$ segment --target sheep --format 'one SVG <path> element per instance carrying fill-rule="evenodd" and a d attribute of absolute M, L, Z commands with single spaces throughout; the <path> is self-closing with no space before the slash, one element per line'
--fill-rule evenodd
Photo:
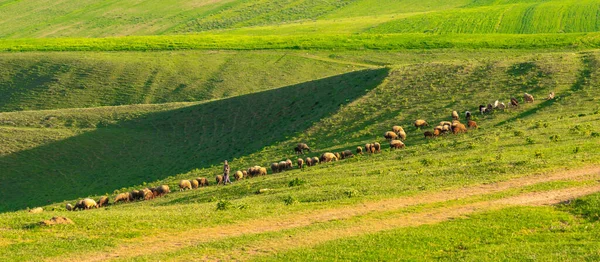
<path fill-rule="evenodd" d="M 501 110 L 505 110 L 506 106 L 505 103 L 501 102 L 497 107 L 497 109 Z"/>
<path fill-rule="evenodd" d="M 312 159 L 311 157 L 307 157 L 305 161 L 306 165 L 306 166 L 311 167 L 309 166 L 313 166 Z"/>
<path fill-rule="evenodd" d="M 377 142 L 373 143 L 374 146 L 373 146 L 375 150 L 373 151 L 377 152 L 381 152 L 381 145 Z"/>
<path fill-rule="evenodd" d="M 524 101 L 527 103 L 532 103 L 534 102 L 534 98 L 533 95 L 526 93 L 524 95 Z"/>
<path fill-rule="evenodd" d="M 112 202 L 115 204 L 119 202 L 128 202 L 132 200 L 131 193 L 129 192 L 125 192 L 123 193 L 117 194 L 114 201 Z"/>
<path fill-rule="evenodd" d="M 335 154 L 328 152 L 327 153 L 323 153 L 320 158 L 320 161 L 324 163 L 330 162 L 333 161 L 337 161 L 338 159 L 338 158 Z"/>
<path fill-rule="evenodd" d="M 465 114 L 465 118 L 466 120 L 470 120 L 472 116 L 472 113 L 470 111 L 466 111 Z"/>
<path fill-rule="evenodd" d="M 366 145 L 365 143 L 365 148 L 367 153 L 372 153 L 371 148 L 371 144 L 367 143 Z"/>
<path fill-rule="evenodd" d="M 500 100 L 496 100 L 493 105 L 493 108 L 496 109 L 498 108 L 500 102 L 498 101 Z"/>
<path fill-rule="evenodd" d="M 297 154 L 304 154 L 304 150 L 308 150 L 306 151 L 310 152 L 310 149 L 307 144 L 303 143 L 300 143 L 296 145 L 298 146 L 294 148 L 296 149 L 294 149 Z"/>
<path fill-rule="evenodd" d="M 85 198 L 85 199 L 78 201 L 73 210 L 85 210 L 98 207 L 97 206 L 97 202 L 92 199 L 88 198 Z"/>
<path fill-rule="evenodd" d="M 437 137 L 441 135 L 442 131 L 441 129 L 434 129 L 433 133 L 433 137 Z"/>
<path fill-rule="evenodd" d="M 430 131 L 425 131 L 424 133 L 424 137 L 427 138 L 432 138 L 434 137 L 434 133 Z"/>
<path fill-rule="evenodd" d="M 279 171 L 279 164 L 275 162 L 271 164 L 271 167 L 272 173 L 278 173 Z"/>
<path fill-rule="evenodd" d="M 215 178 L 215 180 L 217 184 L 217 185 L 222 184 L 224 184 L 223 175 L 217 175 Z"/>
<path fill-rule="evenodd" d="M 467 131 L 466 127 L 462 124 L 459 124 L 453 128 L 453 132 L 454 134 L 463 133 Z"/>
<path fill-rule="evenodd" d="M 109 198 L 107 196 L 104 196 L 100 197 L 100 198 L 97 203 L 97 204 L 96 208 L 106 206 L 109 204 Z"/>
<path fill-rule="evenodd" d="M 453 120 L 457 120 L 459 119 L 459 115 L 457 111 L 453 111 L 452 114 L 452 118 Z"/>
<path fill-rule="evenodd" d="M 342 152 L 342 155 L 344 158 L 353 157 L 353 153 L 349 150 L 346 150 Z"/>
<path fill-rule="evenodd" d="M 260 171 L 255 168 L 258 166 L 256 166 L 248 168 L 247 172 L 250 177 L 253 177 L 257 175 L 258 173 Z"/>
<path fill-rule="evenodd" d="M 441 121 L 439 124 L 439 126 L 450 125 L 452 125 L 452 122 L 448 121 Z M 454 121 L 456 121 L 455 119 Z"/>
<path fill-rule="evenodd" d="M 357 154 L 362 154 L 363 152 L 363 148 L 361 146 L 357 146 L 356 151 Z"/>
<path fill-rule="evenodd" d="M 313 157 L 312 160 L 312 164 L 313 166 L 319 164 L 320 161 L 318 157 Z"/>
<path fill-rule="evenodd" d="M 243 172 L 238 170 L 238 171 L 235 172 L 234 176 L 236 181 L 238 180 L 242 180 L 244 178 L 243 173 Z"/>
<path fill-rule="evenodd" d="M 141 190 L 141 191 L 143 195 L 143 200 L 149 200 L 154 198 L 154 194 L 152 190 L 148 188 L 145 188 Z M 195 179 L 194 181 L 196 181 Z"/>
<path fill-rule="evenodd" d="M 192 189 L 192 186 L 190 181 L 188 180 L 181 180 L 179 183 L 180 192 L 181 191 L 183 191 L 188 189 Z"/>
<path fill-rule="evenodd" d="M 341 154 L 338 152 L 334 153 L 334 154 L 337 159 L 338 160 L 343 159 Z"/>
<path fill-rule="evenodd" d="M 414 126 L 417 128 L 422 128 L 420 127 L 428 126 L 428 123 L 424 120 L 418 119 L 420 120 L 416 120 L 414 123 Z"/>
<path fill-rule="evenodd" d="M 492 104 L 488 104 L 485 111 L 487 112 L 485 113 L 490 113 L 492 112 L 494 108 Z"/>
<path fill-rule="evenodd" d="M 204 177 L 199 177 L 194 180 L 198 181 L 200 187 L 209 186 L 209 180 Z M 246 171 L 241 172 L 243 173 Z M 245 178 L 245 175 L 244 176 Z"/>
<path fill-rule="evenodd" d="M 407 136 L 405 131 L 401 131 L 398 133 L 398 138 L 399 136 L 400 140 L 405 141 Z"/>
<path fill-rule="evenodd" d="M 516 98 L 512 97 L 510 98 L 511 102 L 511 106 L 516 107 L 520 106 L 519 105 L 518 100 Z"/>
<path fill-rule="evenodd" d="M 384 138 L 387 140 L 394 140 L 398 138 L 398 136 L 395 132 L 389 131 L 388 131 L 384 134 Z"/>
<path fill-rule="evenodd" d="M 451 125 L 444 125 L 441 130 L 442 132 L 443 133 L 447 133 L 451 131 Z"/>
<path fill-rule="evenodd" d="M 65 207 L 67 211 L 73 211 L 74 209 L 74 207 L 69 203 L 67 203 Z"/>
<path fill-rule="evenodd" d="M 287 162 L 285 161 L 280 161 L 278 164 L 279 170 L 278 168 L 279 172 L 281 172 L 287 169 Z M 255 171 L 257 172 L 260 170 Z"/>
<path fill-rule="evenodd" d="M 302 158 L 298 158 L 297 160 L 297 164 L 299 169 L 302 169 L 304 165 L 304 160 Z"/>
<path fill-rule="evenodd" d="M 554 99 L 555 95 L 555 93 L 554 92 L 550 92 L 550 93 L 547 98 L 546 100 L 550 100 Z"/>
<path fill-rule="evenodd" d="M 462 123 L 458 120 L 453 120 L 450 126 L 453 128 L 458 125 Z"/>
<path fill-rule="evenodd" d="M 392 131 L 398 134 L 400 132 L 404 132 L 404 131 L 403 127 L 399 126 L 393 126 L 392 129 Z"/>
<path fill-rule="evenodd" d="M 474 128 L 477 129 L 478 127 L 477 123 L 476 122 L 472 120 L 468 120 L 467 126 L 470 128 Z"/>
<path fill-rule="evenodd" d="M 263 167 L 260 167 L 259 170 L 259 176 L 263 176 L 267 175 L 267 169 Z"/>
<path fill-rule="evenodd" d="M 192 188 L 193 189 L 197 189 L 199 186 L 199 182 L 197 180 L 193 179 L 191 180 L 190 180 Z"/>
<path fill-rule="evenodd" d="M 405 145 L 402 141 L 398 140 L 392 140 L 390 143 L 390 148 L 393 149 L 401 149 L 405 147 Z"/>
<path fill-rule="evenodd" d="M 168 185 L 162 185 L 155 188 L 151 188 L 152 191 L 154 195 L 154 197 L 160 197 L 165 195 L 168 193 L 170 193 L 170 189 Z"/>
<path fill-rule="evenodd" d="M 287 159 L 286 162 L 286 169 L 289 170 L 293 169 L 293 162 L 289 159 Z"/>
<path fill-rule="evenodd" d="M 484 105 L 480 105 L 479 108 L 480 114 L 483 114 L 481 115 L 485 114 L 486 110 L 486 106 Z"/>
<path fill-rule="evenodd" d="M 137 190 L 132 190 L 130 193 L 130 197 L 132 201 L 135 200 L 141 199 L 140 198 L 140 194 L 138 193 L 141 193 Z"/>

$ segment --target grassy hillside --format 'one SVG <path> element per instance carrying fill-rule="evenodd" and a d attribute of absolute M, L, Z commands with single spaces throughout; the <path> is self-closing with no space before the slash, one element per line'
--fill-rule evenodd
<path fill-rule="evenodd" d="M 211 51 L 207 52 L 103 53 L 60 53 L 0 54 L 0 91 L 3 95 L 0 99 L 0 111 L 32 110 L 64 108 L 71 108 L 192 101 L 204 101 L 257 92 L 327 77 L 363 68 L 363 66 L 325 61 L 316 57 L 306 57 L 299 53 L 275 52 L 241 52 Z"/>

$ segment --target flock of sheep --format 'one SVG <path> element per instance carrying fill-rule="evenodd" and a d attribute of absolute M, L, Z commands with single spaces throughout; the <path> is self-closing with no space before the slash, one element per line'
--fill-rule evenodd
<path fill-rule="evenodd" d="M 431 131 L 424 131 L 425 138 L 434 138 L 451 132 L 455 134 L 463 133 L 467 132 L 467 128 L 478 128 L 477 122 L 473 121 L 471 112 L 465 111 L 466 126 L 460 122 L 458 111 L 452 111 L 452 121 L 443 121 Z M 114 198 L 113 203 L 147 200 L 162 196 L 170 192 L 169 185 L 162 185 L 152 188 L 146 188 L 118 194 Z M 335 161 L 355 156 L 350 149 L 340 152 L 327 152 L 318 157 L 297 158 L 297 167 L 301 169 L 307 166 L 314 166 L 320 163 L 324 163 Z M 389 143 L 391 149 L 401 149 L 405 147 L 404 141 L 407 139 L 407 135 L 402 126 L 393 126 L 391 131 L 384 132 L 384 137 Z M 66 209 L 70 211 L 97 208 L 105 206 L 109 204 L 109 198 L 103 195 L 98 201 L 88 198 L 78 201 L 75 205 L 67 204 Z M 267 168 L 259 166 L 254 166 L 244 170 L 239 170 L 234 173 L 235 180 L 258 176 L 263 176 L 267 175 Z M 209 186 L 208 178 L 202 177 L 197 178 L 188 180 L 180 180 L 179 185 L 180 191 Z M 272 163 L 270 167 L 272 173 L 278 173 L 293 169 L 293 163 L 291 159 Z M 364 148 L 359 145 L 356 149 L 356 154 L 370 153 L 372 154 L 381 152 L 381 144 L 376 142 L 366 144 Z M 481 114 L 491 113 L 494 110 L 503 110 L 507 108 L 504 103 L 497 100 L 494 104 L 482 105 L 479 108 Z M 294 149 L 295 153 L 301 155 L 306 151 L 310 152 L 310 147 L 304 143 L 299 143 Z M 419 129 L 430 125 L 426 121 L 421 119 L 414 122 L 414 126 Z M 534 103 L 534 98 L 531 94 L 524 93 L 524 101 L 527 103 Z M 216 175 L 215 180 L 216 184 L 225 184 L 223 175 Z M 511 96 L 510 106 L 519 107 L 518 100 Z M 547 99 L 554 99 L 554 94 L 552 91 Z"/>

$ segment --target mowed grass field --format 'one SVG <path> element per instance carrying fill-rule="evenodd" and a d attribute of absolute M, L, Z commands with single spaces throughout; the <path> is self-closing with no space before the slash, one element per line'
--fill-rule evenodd
<path fill-rule="evenodd" d="M 599 260 L 600 166 L 600 77 L 599 1 L 515 0 L 397 0 L 228 0 L 38 1 L 0 0 L 0 239 L 0 261 L 178 261 L 217 260 L 222 261 L 443 260 L 492 261 L 503 260 L 592 261 Z M 163 197 L 76 212 L 66 211 L 65 205 L 86 197 L 114 196 L 119 193 L 166 184 L 172 192 Z M 313 149 L 302 158 L 357 148 L 376 141 L 382 144 L 382 151 L 298 170 L 293 148 L 302 141 Z M 467 109 L 472 112 L 480 128 L 426 140 L 422 133 L 451 118 L 454 109 L 462 116 Z M 224 159 L 229 159 L 233 172 L 257 165 L 269 168 L 268 176 L 243 179 L 226 186 L 214 185 Z M 391 150 L 382 135 L 394 125 L 403 125 L 408 135 L 405 149 Z M 507 104 L 515 96 L 521 105 L 483 115 L 477 108 L 498 100 Z M 211 186 L 179 192 L 179 180 L 207 177 Z M 273 175 L 269 164 L 288 159 L 293 160 L 295 169 Z M 75 224 L 42 226 L 38 223 L 54 216 L 69 217 Z M 419 129 L 413 126 L 415 119 L 426 119 L 431 125 Z M 523 93 L 535 95 L 535 103 L 523 102 Z M 29 213 L 33 207 L 43 207 L 42 213 Z M 545 100 L 551 91 L 557 97 Z"/>

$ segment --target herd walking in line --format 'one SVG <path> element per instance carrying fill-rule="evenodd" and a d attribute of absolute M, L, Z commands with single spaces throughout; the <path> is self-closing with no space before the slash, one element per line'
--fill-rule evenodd
<path fill-rule="evenodd" d="M 430 131 L 424 131 L 424 139 L 433 139 L 450 133 L 455 134 L 465 133 L 470 129 L 477 129 L 478 125 L 473 119 L 472 113 L 467 110 L 464 115 L 467 125 L 460 122 L 460 117 L 458 111 L 453 111 L 451 115 L 451 121 L 442 121 Z M 166 195 L 171 192 L 168 185 L 160 185 L 160 186 L 120 193 L 114 196 L 112 204 L 149 200 Z M 347 158 L 354 157 L 354 153 L 350 149 L 339 152 L 326 152 L 317 157 L 298 158 L 296 162 L 297 168 L 302 169 L 324 163 L 341 160 Z M 386 131 L 383 136 L 389 143 L 390 149 L 402 149 L 406 147 L 407 134 L 402 126 L 394 125 L 391 131 Z M 69 211 L 84 210 L 103 207 L 110 204 L 109 197 L 103 196 L 96 201 L 90 198 L 81 199 L 74 205 L 68 203 L 65 208 Z M 235 181 L 260 176 L 265 176 L 269 173 L 266 167 L 254 166 L 244 170 L 237 170 L 234 174 Z M 182 180 L 178 184 L 180 192 L 210 186 L 209 180 L 205 177 L 199 177 L 194 179 Z M 356 154 L 361 155 L 365 153 L 372 154 L 381 153 L 381 143 L 374 142 L 356 147 Z M 277 162 L 273 162 L 270 166 L 272 174 L 294 169 L 292 159 L 287 159 Z M 492 104 L 480 105 L 479 110 L 481 115 L 492 113 L 495 110 L 504 110 L 508 108 L 503 102 L 497 100 Z M 215 183 L 225 185 L 232 182 L 229 179 L 230 168 L 225 159 L 223 173 L 215 176 Z M 303 155 L 312 150 L 306 143 L 299 143 L 293 150 L 298 155 Z M 419 119 L 413 122 L 418 131 L 430 125 L 426 120 Z M 525 93 L 522 100 L 526 103 L 534 103 L 533 95 Z M 516 98 L 510 97 L 510 107 L 518 107 L 519 103 Z M 555 95 L 552 91 L 546 100 L 554 99 Z"/>

